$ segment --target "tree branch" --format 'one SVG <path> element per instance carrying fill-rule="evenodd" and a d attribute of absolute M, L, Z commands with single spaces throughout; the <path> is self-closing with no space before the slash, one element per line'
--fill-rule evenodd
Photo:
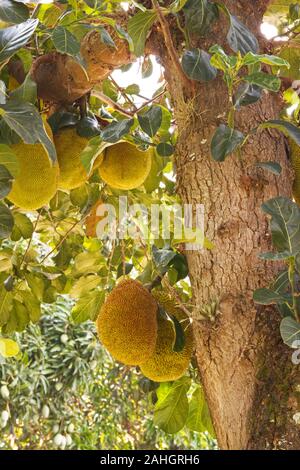
<path fill-rule="evenodd" d="M 168 23 L 164 17 L 157 0 L 152 0 L 153 7 L 157 13 L 163 34 L 167 50 L 172 61 L 177 70 L 179 76 L 183 85 L 190 86 L 191 82 L 185 74 L 182 68 L 176 51 L 174 46 L 169 27 Z"/>

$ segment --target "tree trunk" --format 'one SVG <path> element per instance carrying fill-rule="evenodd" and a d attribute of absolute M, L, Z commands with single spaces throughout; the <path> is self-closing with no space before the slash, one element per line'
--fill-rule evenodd
<path fill-rule="evenodd" d="M 164 64 L 179 133 L 176 154 L 177 186 L 183 203 L 204 203 L 205 217 L 205 234 L 214 244 L 214 249 L 187 253 L 194 299 L 194 328 L 197 362 L 213 420 L 219 447 L 225 449 L 300 449 L 300 434 L 292 417 L 295 412 L 300 410 L 299 401 L 299 369 L 291 363 L 291 350 L 284 346 L 279 336 L 279 317 L 275 309 L 258 307 L 252 301 L 253 291 L 257 288 L 267 286 L 278 271 L 278 264 L 266 263 L 258 258 L 258 253 L 272 250 L 268 221 L 261 209 L 262 202 L 278 195 L 291 196 L 292 174 L 285 148 L 283 137 L 275 131 L 265 130 L 253 135 L 242 150 L 241 160 L 236 154 L 228 157 L 224 163 L 215 163 L 210 156 L 209 144 L 213 133 L 220 122 L 224 122 L 229 107 L 225 85 L 221 79 L 205 84 L 197 84 L 193 97 L 188 98 L 180 82 L 178 71 L 166 50 L 161 48 L 161 38 L 157 48 Z M 245 107 L 237 114 L 236 127 L 246 133 L 263 121 L 278 117 L 280 106 L 280 97 L 267 92 L 258 104 Z M 267 1 L 240 0 L 223 2 L 252 30 L 257 33 Z M 275 161 L 281 164 L 282 172 L 278 177 L 255 166 L 258 161 Z M 213 321 L 200 321 L 199 316 L 205 308 L 209 308 L 215 300 L 220 302 Z M 213 36 L 205 45 L 214 43 L 225 44 L 220 32 L 227 30 L 218 24 Z"/>

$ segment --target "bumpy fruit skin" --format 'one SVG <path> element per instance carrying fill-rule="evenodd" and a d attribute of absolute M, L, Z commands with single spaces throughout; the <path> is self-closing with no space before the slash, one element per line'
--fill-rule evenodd
<path fill-rule="evenodd" d="M 26 144 L 22 142 L 17 144 L 12 145 L 12 149 L 17 158 L 19 165 L 19 172 L 13 182 L 12 189 L 7 198 L 18 207 L 27 210 L 35 210 L 40 208 L 44 205 L 48 203 L 55 194 L 57 189 L 59 170 L 58 164 L 52 164 L 47 153 L 41 143 L 33 144 Z M 51 139 L 53 139 L 52 132 L 50 127 L 46 122 L 45 126 L 47 133 Z"/>
<path fill-rule="evenodd" d="M 144 152 L 139 150 L 133 145 L 126 142 L 122 142 L 109 147 L 105 151 L 103 161 L 99 168 L 99 172 L 100 176 L 107 184 L 113 188 L 124 190 L 130 190 L 138 187 L 142 185 L 146 179 L 150 171 L 153 151 L 151 148 Z"/>
<path fill-rule="evenodd" d="M 292 166 L 294 170 L 295 174 L 295 178 L 293 184 L 293 196 L 297 204 L 300 205 L 300 146 L 299 146 L 291 139 L 289 139 L 289 143 L 291 154 L 291 158 Z"/>
<path fill-rule="evenodd" d="M 80 186 L 88 179 L 88 175 L 81 162 L 80 155 L 88 143 L 88 139 L 78 135 L 75 128 L 65 128 L 58 132 L 54 137 L 60 171 L 58 186 L 61 189 L 71 190 Z M 98 166 L 102 161 L 102 156 L 99 156 L 97 160 Z"/>
<path fill-rule="evenodd" d="M 113 69 L 132 62 L 133 58 L 130 52 L 128 42 L 125 40 L 119 37 L 113 28 L 109 27 L 108 30 L 115 44 L 115 48 L 104 43 L 101 39 L 100 32 L 95 30 L 88 33 L 82 40 L 80 52 L 87 65 L 87 71 L 90 81 L 94 84 L 103 80 L 108 76 Z"/>
<path fill-rule="evenodd" d="M 114 288 L 101 308 L 97 321 L 97 327 L 99 339 L 115 359 L 127 365 L 137 365 L 145 361 L 153 354 L 155 347 L 157 332 L 157 303 L 148 291 L 138 282 L 134 280 L 123 280 Z"/>
<path fill-rule="evenodd" d="M 156 382 L 163 382 L 176 380 L 182 376 L 188 368 L 193 350 L 193 338 L 192 329 L 189 317 L 178 307 L 164 293 L 154 292 L 153 293 L 159 303 L 169 315 L 175 316 L 180 323 L 185 334 L 185 345 L 182 351 L 178 352 L 173 351 L 173 347 L 175 340 L 175 332 L 171 321 L 167 320 L 160 315 L 158 317 L 158 329 L 156 345 L 154 354 L 142 364 L 140 366 L 141 372 L 148 378 Z"/>

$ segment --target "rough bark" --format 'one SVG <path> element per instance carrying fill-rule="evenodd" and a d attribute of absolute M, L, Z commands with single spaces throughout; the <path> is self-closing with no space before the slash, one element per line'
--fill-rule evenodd
<path fill-rule="evenodd" d="M 275 309 L 257 307 L 252 300 L 253 292 L 256 288 L 265 286 L 274 278 L 279 265 L 264 262 L 258 258 L 258 253 L 272 249 L 267 220 L 260 207 L 263 202 L 278 195 L 291 196 L 292 175 L 282 136 L 274 131 L 264 131 L 252 136 L 242 151 L 242 159 L 233 154 L 223 163 L 215 163 L 210 156 L 209 146 L 212 134 L 219 123 L 224 121 L 228 105 L 225 86 L 221 79 L 207 84 L 197 85 L 195 96 L 189 98 L 183 89 L 179 86 L 180 78 L 167 52 L 158 45 L 159 53 L 164 63 L 179 133 L 176 155 L 177 183 L 179 193 L 184 203 L 203 203 L 205 208 L 205 234 L 214 244 L 214 250 L 187 253 L 194 298 L 194 328 L 198 366 L 211 412 L 219 445 L 222 449 L 248 449 L 300 448 L 300 434 L 292 418 L 293 414 L 300 409 L 296 388 L 299 383 L 299 369 L 291 363 L 291 353 L 279 337 L 279 318 Z M 277 117 L 281 105 L 279 97 L 266 92 L 260 103 L 244 108 L 237 116 L 236 127 L 246 132 L 263 121 Z M 223 2 L 252 29 L 257 32 L 267 1 L 250 2 L 243 0 L 238 2 L 228 1 Z M 197 320 L 204 306 L 209 306 L 216 298 L 220 303 L 214 322 Z M 281 164 L 283 171 L 279 177 L 263 171 L 255 165 L 259 161 L 276 161 Z M 207 40 L 223 44 L 223 36 L 218 32 L 226 30 L 219 23 L 213 37 Z"/>

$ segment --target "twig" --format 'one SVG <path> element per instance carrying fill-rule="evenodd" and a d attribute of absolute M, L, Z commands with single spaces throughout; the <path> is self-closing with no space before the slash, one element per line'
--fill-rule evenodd
<path fill-rule="evenodd" d="M 163 91 L 158 94 L 152 98 L 151 99 L 147 99 L 147 101 L 140 106 L 136 111 L 137 113 L 149 104 L 153 102 L 157 99 L 163 95 L 164 95 L 165 91 L 165 86 L 163 90 Z M 136 95 L 144 99 L 146 99 L 146 98 L 140 95 Z"/>
<path fill-rule="evenodd" d="M 122 95 L 128 102 L 133 108 L 136 113 L 137 108 L 133 101 L 131 100 L 124 90 L 124 89 L 121 88 L 114 79 L 110 76 L 109 78 L 111 81 Z"/>
<path fill-rule="evenodd" d="M 91 95 L 92 95 L 99 99 L 113 108 L 121 114 L 127 117 L 133 118 L 134 113 L 124 110 L 123 108 L 116 103 L 110 98 L 108 97 L 100 91 L 95 89 L 93 89 L 91 93 Z"/>
<path fill-rule="evenodd" d="M 165 42 L 166 47 L 174 65 L 177 69 L 178 73 L 181 78 L 183 84 L 190 86 L 191 82 L 187 77 L 184 72 L 179 61 L 173 42 L 168 24 L 164 17 L 157 0 L 152 0 L 153 6 L 157 13 L 162 30 Z"/>

